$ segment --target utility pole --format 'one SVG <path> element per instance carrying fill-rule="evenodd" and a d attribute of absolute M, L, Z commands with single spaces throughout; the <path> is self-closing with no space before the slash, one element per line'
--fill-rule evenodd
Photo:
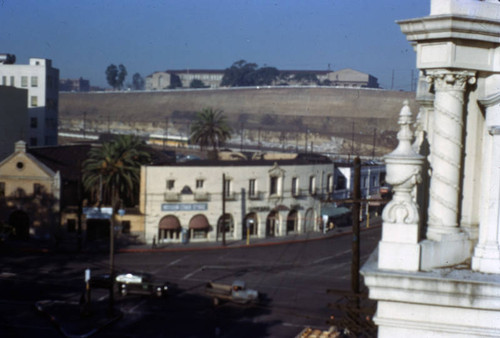
<path fill-rule="evenodd" d="M 309 129 L 306 129 L 305 138 L 305 153 L 309 152 L 308 151 L 308 137 Z"/>
<path fill-rule="evenodd" d="M 166 119 L 165 124 L 166 122 L 165 127 L 165 133 L 163 141 L 163 149 L 165 149 L 165 145 L 168 144 L 168 135 L 169 119 L 167 115 L 165 118 Z"/>
<path fill-rule="evenodd" d="M 83 112 L 83 139 L 87 138 L 86 137 L 86 118 L 87 112 Z"/>
<path fill-rule="evenodd" d="M 225 236 L 225 231 L 226 215 L 225 211 L 226 195 L 226 180 L 225 175 L 223 172 L 222 181 L 222 228 L 222 245 L 224 246 L 226 245 Z"/>
<path fill-rule="evenodd" d="M 243 151 L 243 146 L 244 130 L 244 124 L 245 123 L 241 122 L 240 127 L 241 138 L 240 145 L 240 151 Z"/>
<path fill-rule="evenodd" d="M 360 187 L 361 167 L 360 158 L 356 157 L 354 160 L 354 171 L 353 194 L 352 217 L 352 251 L 351 274 L 351 292 L 358 295 L 360 291 L 359 277 L 360 257 L 360 204 L 361 192 Z M 359 303 L 358 301 L 357 307 L 359 307 Z"/>
<path fill-rule="evenodd" d="M 82 169 L 81 160 L 78 160 L 78 177 L 77 192 L 78 200 L 77 223 L 77 252 L 81 252 L 82 246 L 82 225 L 83 203 L 83 198 L 82 175 Z"/>
<path fill-rule="evenodd" d="M 376 134 L 377 128 L 374 128 L 373 141 L 372 157 L 372 159 L 373 161 L 375 157 L 375 153 L 376 139 Z"/>
<path fill-rule="evenodd" d="M 110 277 L 109 294 L 109 302 L 108 315 L 113 317 L 114 313 L 114 255 L 114 223 L 115 207 L 116 203 L 113 196 L 115 196 L 115 187 L 112 186 L 111 193 L 111 213 L 109 233 L 110 239 L 109 267 L 110 271 L 109 273 Z"/>

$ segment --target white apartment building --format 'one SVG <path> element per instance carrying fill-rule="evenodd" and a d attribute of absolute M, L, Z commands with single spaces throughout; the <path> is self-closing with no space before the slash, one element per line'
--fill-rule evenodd
<path fill-rule="evenodd" d="M 28 137 L 27 138 L 30 146 L 57 145 L 58 113 L 58 96 L 59 70 L 52 67 L 52 63 L 50 59 L 36 58 L 30 58 L 29 64 L 25 65 L 15 64 L 12 62 L 6 62 L 4 58 L 0 58 L 0 85 L 26 89 L 28 92 L 27 103 L 29 119 Z"/>
<path fill-rule="evenodd" d="M 158 242 L 181 241 L 185 235 L 191 241 L 214 241 L 222 239 L 221 229 L 225 219 L 226 239 L 243 239 L 247 236 L 258 238 L 287 235 L 321 230 L 321 201 L 331 194 L 334 183 L 334 165 L 327 157 L 307 154 L 288 159 L 259 159 L 234 161 L 195 161 L 166 166 L 143 166 L 141 170 L 141 211 L 145 216 L 145 239 L 147 243 Z"/>

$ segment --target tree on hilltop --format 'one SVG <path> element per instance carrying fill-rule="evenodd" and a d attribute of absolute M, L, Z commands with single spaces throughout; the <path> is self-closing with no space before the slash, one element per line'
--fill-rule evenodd
<path fill-rule="evenodd" d="M 135 73 L 133 76 L 132 81 L 132 88 L 135 90 L 143 90 L 144 88 L 145 82 L 141 75 L 139 73 Z"/>
<path fill-rule="evenodd" d="M 256 63 L 249 63 L 244 60 L 240 60 L 233 63 L 231 67 L 227 68 L 224 72 L 224 75 L 220 85 L 224 86 L 239 87 L 246 86 L 250 86 L 271 85 L 278 77 L 280 73 L 275 67 L 265 67 L 259 68 Z"/>
<path fill-rule="evenodd" d="M 123 87 L 124 81 L 127 75 L 127 71 L 125 65 L 121 64 L 117 67 L 116 65 L 112 64 L 107 67 L 107 68 L 105 73 L 108 84 L 114 89 L 120 89 Z"/>

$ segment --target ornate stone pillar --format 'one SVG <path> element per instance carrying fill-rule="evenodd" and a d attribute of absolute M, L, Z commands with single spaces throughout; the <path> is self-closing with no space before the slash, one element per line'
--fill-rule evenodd
<path fill-rule="evenodd" d="M 482 182 L 481 205 L 479 236 L 479 240 L 475 248 L 472 260 L 472 269 L 479 272 L 500 274 L 500 93 L 481 101 L 486 108 L 486 124 L 487 134 L 484 141 L 484 155 L 482 163 L 482 175 L 485 182 Z"/>
<path fill-rule="evenodd" d="M 427 70 L 427 80 L 433 85 L 435 94 L 434 105 L 433 132 L 431 151 L 431 164 L 432 168 L 429 201 L 427 238 L 436 241 L 447 239 L 454 240 L 460 232 L 458 219 L 459 215 L 461 170 L 463 149 L 464 121 L 463 115 L 464 109 L 464 95 L 467 83 L 473 84 L 475 80 L 474 72 L 466 71 L 440 70 Z"/>
<path fill-rule="evenodd" d="M 378 265 L 379 269 L 414 271 L 418 271 L 420 266 L 419 225 L 419 209 L 415 200 L 416 184 L 420 182 L 422 166 L 424 157 L 416 153 L 412 147 L 413 133 L 410 128 L 412 121 L 412 114 L 408 105 L 408 101 L 405 101 L 399 117 L 400 130 L 397 135 L 399 143 L 396 149 L 385 157 L 387 175 L 386 180 L 392 187 L 394 194 L 392 200 L 385 206 L 382 216 L 383 222 L 382 239 L 379 245 L 379 256 Z"/>

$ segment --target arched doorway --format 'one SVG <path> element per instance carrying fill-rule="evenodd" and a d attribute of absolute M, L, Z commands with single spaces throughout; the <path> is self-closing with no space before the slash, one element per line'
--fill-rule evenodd
<path fill-rule="evenodd" d="M 315 230 L 315 219 L 314 210 L 312 209 L 308 209 L 305 215 L 305 221 L 304 219 L 305 225 L 305 232 L 311 232 Z"/>
<path fill-rule="evenodd" d="M 30 222 L 28 214 L 25 212 L 20 210 L 16 210 L 10 215 L 8 220 L 9 224 L 13 227 L 14 231 L 14 238 L 19 239 L 25 240 L 29 239 L 29 232 Z"/>
<path fill-rule="evenodd" d="M 217 224 L 218 230 L 222 237 L 222 232 L 224 231 L 226 232 L 226 236 L 228 235 L 232 237 L 234 234 L 234 222 L 233 218 L 231 214 L 226 213 L 224 216 L 220 216 L 217 222 Z"/>
<path fill-rule="evenodd" d="M 167 240 L 175 239 L 179 239 L 179 235 L 181 230 L 181 226 L 179 221 L 177 217 L 173 215 L 167 215 L 160 220 L 158 228 L 158 240 L 159 242 Z"/>
<path fill-rule="evenodd" d="M 287 234 L 292 233 L 298 233 L 299 229 L 298 230 L 299 219 L 297 210 L 291 210 L 288 214 L 287 218 L 287 222 L 286 227 Z"/>
<path fill-rule="evenodd" d="M 250 213 L 245 216 L 244 221 L 242 225 L 242 229 L 243 239 L 246 239 L 248 234 L 251 236 L 257 236 L 258 234 L 258 219 L 256 213 Z"/>
<path fill-rule="evenodd" d="M 277 228 L 279 224 L 279 214 L 277 211 L 273 210 L 268 215 L 266 221 L 266 237 L 275 237 L 278 229 Z"/>
<path fill-rule="evenodd" d="M 208 232 L 210 228 L 209 222 L 205 216 L 201 214 L 199 214 L 192 217 L 189 223 L 190 237 L 192 239 L 206 239 L 208 236 Z"/>

